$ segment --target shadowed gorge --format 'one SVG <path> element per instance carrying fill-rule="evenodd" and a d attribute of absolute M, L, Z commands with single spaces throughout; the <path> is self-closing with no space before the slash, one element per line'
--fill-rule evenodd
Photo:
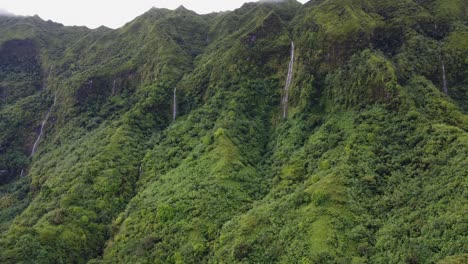
<path fill-rule="evenodd" d="M 313 0 L 303 5 L 294 0 L 249 2 L 234 11 L 201 15 L 181 7 L 174 10 L 153 8 L 119 29 L 70 27 L 33 17 L 0 16 L 0 263 L 407 263 L 465 263 L 468 259 L 467 217 L 468 151 L 468 33 L 466 17 L 468 7 L 464 1 L 429 0 L 425 1 L 342 0 Z"/>

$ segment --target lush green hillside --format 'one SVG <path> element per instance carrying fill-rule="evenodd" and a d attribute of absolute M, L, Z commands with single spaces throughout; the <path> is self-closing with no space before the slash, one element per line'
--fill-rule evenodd
<path fill-rule="evenodd" d="M 119 29 L 67 27 L 35 17 L 0 17 L 0 263 L 466 263 L 468 259 L 468 132 L 468 51 L 467 4 L 463 1 L 313 0 L 304 5 L 292 0 L 249 3 L 232 12 L 199 15 L 182 7 L 172 10 L 154 8 Z M 292 86 L 284 87 L 288 73 L 292 75 Z M 285 102 L 288 118 L 282 118 Z"/>

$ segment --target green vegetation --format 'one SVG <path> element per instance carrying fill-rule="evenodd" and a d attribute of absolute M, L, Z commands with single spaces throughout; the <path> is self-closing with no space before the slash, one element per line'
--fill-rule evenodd
<path fill-rule="evenodd" d="M 119 29 L 67 27 L 35 17 L 0 17 L 0 263 L 465 263 L 467 259 L 468 115 L 468 52 L 465 1 L 432 0 L 428 1 L 338 0 L 311 1 L 304 5 L 292 0 L 248 3 L 233 12 L 199 15 L 182 7 L 172 10 L 154 8 Z M 282 119 L 280 103 L 293 39 L 296 49 L 293 81 L 290 91 L 288 118 Z M 36 154 L 29 156 L 47 110 L 52 109 Z M 172 121 L 174 87 L 176 88 L 178 117 Z M 448 86 L 448 96 L 443 91 L 443 68 Z"/>

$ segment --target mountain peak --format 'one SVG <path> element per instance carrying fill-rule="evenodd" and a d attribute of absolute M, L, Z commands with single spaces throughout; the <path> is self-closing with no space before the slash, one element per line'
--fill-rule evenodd
<path fill-rule="evenodd" d="M 178 11 L 190 11 L 183 5 L 181 5 L 174 10 Z"/>
<path fill-rule="evenodd" d="M 299 3 L 298 1 L 294 0 L 260 0 L 257 2 L 262 3 L 283 3 L 290 2 Z"/>
<path fill-rule="evenodd" d="M 193 11 L 188 9 L 183 5 L 181 5 L 174 10 L 177 13 L 197 13 Z"/>

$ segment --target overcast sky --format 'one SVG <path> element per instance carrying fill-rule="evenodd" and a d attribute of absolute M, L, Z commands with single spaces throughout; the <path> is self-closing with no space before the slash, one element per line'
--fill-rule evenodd
<path fill-rule="evenodd" d="M 84 25 L 91 28 L 95 28 L 103 25 L 113 28 L 117 28 L 153 7 L 161 7 L 174 9 L 183 4 L 187 8 L 201 14 L 219 11 L 232 10 L 239 7 L 245 2 L 253 2 L 256 0 L 161 0 L 0 0 L 0 14 L 9 12 L 18 15 L 37 15 L 46 20 L 52 20 L 67 25 Z M 304 3 L 308 0 L 299 0 L 300 2 Z"/>

